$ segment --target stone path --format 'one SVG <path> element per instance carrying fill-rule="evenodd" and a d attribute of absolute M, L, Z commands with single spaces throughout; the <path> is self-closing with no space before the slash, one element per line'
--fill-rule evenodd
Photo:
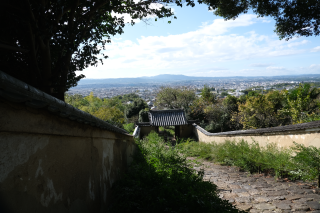
<path fill-rule="evenodd" d="M 275 212 L 279 213 L 294 212 L 298 213 L 302 212 L 315 213 L 320 213 L 320 189 L 314 187 L 317 183 L 308 183 L 301 181 L 289 182 L 284 179 L 275 180 L 275 177 L 268 177 L 258 174 L 251 175 L 246 172 L 240 172 L 237 167 L 232 167 L 217 165 L 207 161 L 203 161 L 201 166 L 194 167 L 195 170 L 200 171 L 200 169 L 204 169 L 204 180 L 212 182 L 218 186 L 219 196 L 223 199 L 229 200 L 229 202 L 237 206 L 237 208 L 254 213 L 267 212 Z M 195 158 L 187 158 L 192 160 Z"/>

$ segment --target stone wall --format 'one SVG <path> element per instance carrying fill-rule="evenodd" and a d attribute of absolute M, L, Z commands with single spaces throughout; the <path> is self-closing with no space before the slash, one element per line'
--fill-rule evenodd
<path fill-rule="evenodd" d="M 234 140 L 238 141 L 242 139 L 250 143 L 254 141 L 258 142 L 260 146 L 265 146 L 269 143 L 275 143 L 282 147 L 289 147 L 293 145 L 293 141 L 308 146 L 314 146 L 320 148 L 320 122 L 318 121 L 313 122 L 302 124 L 291 125 L 279 127 L 250 130 L 236 131 L 216 133 L 210 133 L 203 129 L 199 126 L 195 124 L 193 126 L 193 130 L 195 135 L 200 142 L 210 143 L 211 142 L 222 143 L 228 140 Z"/>
<path fill-rule="evenodd" d="M 106 212 L 112 196 L 110 189 L 114 182 L 122 177 L 132 159 L 135 148 L 133 136 L 127 134 L 124 130 L 111 125 L 41 92 L 36 89 L 0 72 L 0 187 L 0 212 L 20 213 L 31 212 L 36 213 L 57 212 L 61 213 L 82 212 Z"/>

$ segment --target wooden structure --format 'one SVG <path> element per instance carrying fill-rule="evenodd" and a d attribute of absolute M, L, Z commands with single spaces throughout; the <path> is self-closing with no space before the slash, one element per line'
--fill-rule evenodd
<path fill-rule="evenodd" d="M 149 122 L 137 123 L 136 125 L 140 127 L 140 137 L 147 135 L 152 131 L 160 132 L 159 131 L 159 127 L 161 126 L 165 127 L 166 126 L 175 126 L 175 137 L 181 138 L 185 138 L 191 136 L 193 132 L 193 128 L 192 124 L 198 121 L 193 120 L 187 120 L 183 109 L 173 109 L 169 110 L 151 110 L 148 114 L 149 118 Z"/>

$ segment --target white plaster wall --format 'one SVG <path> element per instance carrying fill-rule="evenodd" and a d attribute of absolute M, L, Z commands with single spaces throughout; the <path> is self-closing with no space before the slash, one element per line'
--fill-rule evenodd
<path fill-rule="evenodd" d="M 11 213 L 37 212 L 41 213 L 52 212 L 85 212 L 106 212 L 107 207 L 110 203 L 111 194 L 110 190 L 115 181 L 122 177 L 128 166 L 131 162 L 135 147 L 133 136 L 112 132 L 72 121 L 50 113 L 44 110 L 37 110 L 0 100 L 0 111 L 5 113 L 0 113 L 0 213 L 3 204 Z"/>
<path fill-rule="evenodd" d="M 203 133 L 194 127 L 194 131 L 200 142 L 210 143 L 211 142 L 222 143 L 228 140 L 237 140 L 235 141 L 244 140 L 250 143 L 254 141 L 258 142 L 260 146 L 265 146 L 269 143 L 275 143 L 279 145 L 277 146 L 284 147 L 289 147 L 293 145 L 293 142 L 296 142 L 300 144 L 304 144 L 306 146 L 314 146 L 320 148 L 320 135 L 319 130 L 308 129 L 303 131 L 278 132 L 277 134 L 267 133 L 260 135 L 243 135 L 221 136 L 208 136 Z"/>

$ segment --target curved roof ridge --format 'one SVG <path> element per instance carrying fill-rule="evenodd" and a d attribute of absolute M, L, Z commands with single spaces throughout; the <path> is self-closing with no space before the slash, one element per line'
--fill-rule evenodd
<path fill-rule="evenodd" d="M 148 113 L 151 127 L 152 126 L 170 126 L 183 125 L 187 125 L 189 124 L 187 121 L 184 110 L 182 109 L 171 109 L 167 110 L 150 110 Z"/>

